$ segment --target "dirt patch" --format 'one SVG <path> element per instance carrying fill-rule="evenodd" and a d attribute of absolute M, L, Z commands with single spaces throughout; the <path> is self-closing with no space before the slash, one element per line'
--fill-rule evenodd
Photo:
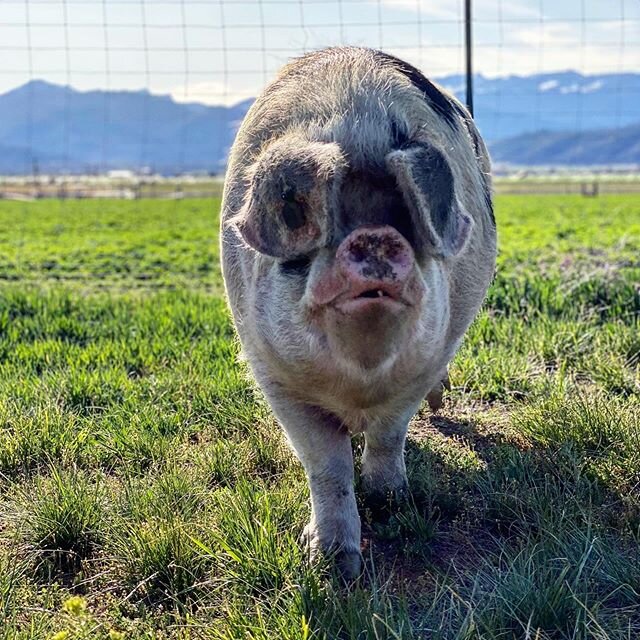
<path fill-rule="evenodd" d="M 409 437 L 417 442 L 434 439 L 450 445 L 463 446 L 472 450 L 485 458 L 498 446 L 510 445 L 522 450 L 529 449 L 531 445 L 526 438 L 511 426 L 510 415 L 507 407 L 495 405 L 475 405 L 457 406 L 432 414 L 425 410 L 420 411 L 410 424 Z"/>

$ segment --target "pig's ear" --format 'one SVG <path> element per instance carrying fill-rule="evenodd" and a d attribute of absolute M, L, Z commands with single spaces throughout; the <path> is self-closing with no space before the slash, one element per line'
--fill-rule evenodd
<path fill-rule="evenodd" d="M 303 255 L 326 244 L 332 231 L 333 212 L 336 206 L 340 180 L 346 163 L 339 146 L 334 143 L 309 142 L 297 136 L 285 136 L 267 147 L 249 171 L 248 177 L 249 187 L 242 209 L 234 220 L 244 240 L 258 252 L 278 258 L 288 259 Z"/>
<path fill-rule="evenodd" d="M 407 148 L 393 151 L 386 156 L 386 163 L 389 170 L 395 177 L 407 205 L 412 215 L 416 234 L 427 252 L 439 258 L 446 258 L 457 255 L 464 249 L 469 238 L 473 222 L 471 216 L 466 212 L 456 196 L 453 173 L 447 160 L 441 151 L 428 143 L 417 143 Z"/>

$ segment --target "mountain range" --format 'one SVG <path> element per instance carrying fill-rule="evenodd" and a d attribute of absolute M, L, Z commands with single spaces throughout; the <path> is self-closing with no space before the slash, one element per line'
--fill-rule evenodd
<path fill-rule="evenodd" d="M 631 73 L 592 75 L 583 75 L 572 71 L 524 76 L 510 76 L 498 78 L 474 77 L 474 91 L 475 117 L 484 138 L 491 142 L 537 131 L 569 132 L 619 128 L 632 124 L 640 123 L 640 111 L 637 107 L 637 100 L 640 93 L 640 73 Z M 438 83 L 453 92 L 460 100 L 464 100 L 464 79 L 460 76 L 449 76 L 437 79 Z"/>
<path fill-rule="evenodd" d="M 603 166 L 620 165 L 640 165 L 640 123 L 616 129 L 599 129 L 581 132 L 563 132 L 543 131 L 524 134 L 489 144 L 493 163 L 502 162 L 517 165 L 529 166 L 538 165 L 565 165 L 574 166 L 597 165 Z"/>
<path fill-rule="evenodd" d="M 35 80 L 0 96 L 0 174 L 29 174 L 36 168 L 43 173 L 105 171 L 111 169 L 148 169 L 165 174 L 201 171 L 218 173 L 224 170 L 227 153 L 239 124 L 251 105 L 250 99 L 229 107 L 176 102 L 169 96 L 154 95 L 146 91 L 78 91 L 72 88 Z M 582 75 L 571 71 L 565 72 L 489 79 L 479 75 L 474 78 L 475 117 L 495 161 L 515 164 L 570 165 L 640 164 L 640 113 L 635 105 L 640 91 L 640 74 Z M 463 76 L 448 76 L 435 80 L 463 99 L 465 90 Z"/>
<path fill-rule="evenodd" d="M 198 171 L 221 172 L 224 168 L 227 153 L 239 124 L 253 102 L 248 100 L 230 107 L 177 103 L 169 96 L 158 96 L 145 91 L 80 91 L 42 81 L 33 81 L 0 96 L 0 173 L 9 174 L 31 173 L 35 162 L 41 172 L 81 172 L 148 168 L 166 174 Z"/>

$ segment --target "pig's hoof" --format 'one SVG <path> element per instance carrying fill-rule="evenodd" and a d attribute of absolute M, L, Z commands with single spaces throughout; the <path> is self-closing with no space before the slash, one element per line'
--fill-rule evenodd
<path fill-rule="evenodd" d="M 311 563 L 326 561 L 337 570 L 341 578 L 346 582 L 351 582 L 358 578 L 362 570 L 362 558 L 359 549 L 350 548 L 346 543 L 338 543 L 334 541 L 330 544 L 324 544 L 319 538 L 315 526 L 310 523 L 305 527 L 301 536 L 301 542 L 307 550 L 308 558 Z"/>
<path fill-rule="evenodd" d="M 363 497 L 364 506 L 370 512 L 372 520 L 378 522 L 388 520 L 391 515 L 399 510 L 402 505 L 407 501 L 409 493 L 407 481 L 393 489 L 379 490 L 381 489 L 366 490 Z"/>
<path fill-rule="evenodd" d="M 432 412 L 435 413 L 443 406 L 443 391 L 442 387 L 437 387 L 439 388 L 434 389 L 427 394 L 427 401 Z"/>
<path fill-rule="evenodd" d="M 335 565 L 340 574 L 341 578 L 346 582 L 351 582 L 356 580 L 362 572 L 362 558 L 359 551 L 338 550 L 333 556 Z"/>
<path fill-rule="evenodd" d="M 426 397 L 429 406 L 434 413 L 438 411 L 443 405 L 443 396 L 444 390 L 451 390 L 451 386 L 448 374 L 448 372 L 443 379 L 436 385 L 436 387 L 429 392 Z"/>

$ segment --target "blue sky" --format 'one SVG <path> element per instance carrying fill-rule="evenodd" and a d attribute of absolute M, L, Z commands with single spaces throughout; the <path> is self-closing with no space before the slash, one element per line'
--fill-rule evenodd
<path fill-rule="evenodd" d="M 0 7 L 0 93 L 36 77 L 82 89 L 150 89 L 153 93 L 170 94 L 177 100 L 228 104 L 256 94 L 288 58 L 318 47 L 339 44 L 355 44 L 383 48 L 412 62 L 433 78 L 463 71 L 463 0 L 1 0 Z M 588 74 L 640 70 L 640 0 L 474 0 L 475 70 L 489 77 L 572 69 Z"/>

